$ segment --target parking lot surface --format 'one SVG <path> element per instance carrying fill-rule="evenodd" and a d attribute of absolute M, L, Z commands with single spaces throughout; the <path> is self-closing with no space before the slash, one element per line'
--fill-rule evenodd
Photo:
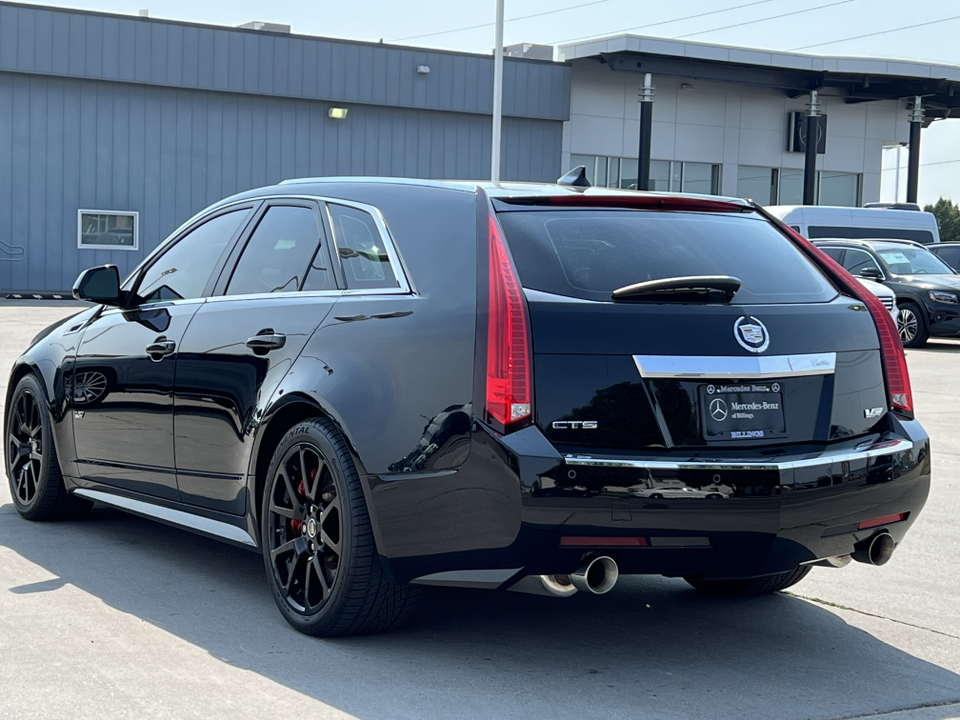
<path fill-rule="evenodd" d="M 385 635 L 322 641 L 298 634 L 276 613 L 257 554 L 104 508 L 80 522 L 32 524 L 16 515 L 5 479 L 0 494 L 0 717 L 129 718 L 425 718 L 880 718 L 938 720 L 960 717 L 960 383 L 960 341 L 937 339 L 923 349 L 907 351 L 918 417 L 933 440 L 933 486 L 925 510 L 889 564 L 880 569 L 858 564 L 839 570 L 819 568 L 790 592 L 763 598 L 722 600 L 700 596 L 680 580 L 626 576 L 608 595 L 564 599 L 482 591 L 428 589 L 412 621 L 400 631 Z M 79 309 L 71 303 L 0 302 L 0 406 L 11 362 L 43 326 Z"/>

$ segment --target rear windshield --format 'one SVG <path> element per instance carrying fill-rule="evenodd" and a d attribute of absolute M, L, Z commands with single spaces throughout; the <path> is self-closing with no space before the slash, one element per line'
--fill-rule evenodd
<path fill-rule="evenodd" d="M 732 305 L 829 302 L 838 292 L 788 239 L 767 222 L 755 216 L 637 210 L 590 210 L 511 211 L 497 214 L 525 288 L 582 299 L 609 301 L 614 289 L 646 281 L 679 276 L 730 275 L 742 280 L 741 290 L 733 297 Z"/>

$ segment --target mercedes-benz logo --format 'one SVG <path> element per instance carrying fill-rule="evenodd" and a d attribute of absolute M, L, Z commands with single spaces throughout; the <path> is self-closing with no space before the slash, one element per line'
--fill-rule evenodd
<path fill-rule="evenodd" d="M 727 404 L 722 398 L 715 398 L 710 402 L 709 411 L 712 418 L 716 421 L 720 422 L 726 419 L 728 415 Z"/>
<path fill-rule="evenodd" d="M 765 351 L 769 345 L 769 334 L 763 323 L 755 317 L 751 316 L 742 316 L 734 323 L 734 335 L 736 340 L 742 347 L 750 352 L 757 353 Z"/>

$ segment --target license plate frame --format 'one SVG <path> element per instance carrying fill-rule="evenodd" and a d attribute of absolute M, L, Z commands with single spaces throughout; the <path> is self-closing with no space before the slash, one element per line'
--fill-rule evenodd
<path fill-rule="evenodd" d="M 780 382 L 753 382 L 731 383 L 718 382 L 700 385 L 698 389 L 702 436 L 706 442 L 761 440 L 786 437 L 788 433 L 784 403 L 784 390 Z"/>

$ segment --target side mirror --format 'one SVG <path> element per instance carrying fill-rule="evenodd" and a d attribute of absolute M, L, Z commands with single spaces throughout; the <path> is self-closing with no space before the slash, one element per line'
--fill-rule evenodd
<path fill-rule="evenodd" d="M 872 280 L 876 282 L 882 282 L 884 278 L 882 273 L 877 267 L 866 267 L 861 269 L 860 274 L 861 277 Z"/>
<path fill-rule="evenodd" d="M 72 294 L 75 299 L 88 301 L 101 304 L 119 306 L 121 298 L 120 283 L 118 268 L 113 264 L 88 269 L 82 272 L 73 286 Z"/>

